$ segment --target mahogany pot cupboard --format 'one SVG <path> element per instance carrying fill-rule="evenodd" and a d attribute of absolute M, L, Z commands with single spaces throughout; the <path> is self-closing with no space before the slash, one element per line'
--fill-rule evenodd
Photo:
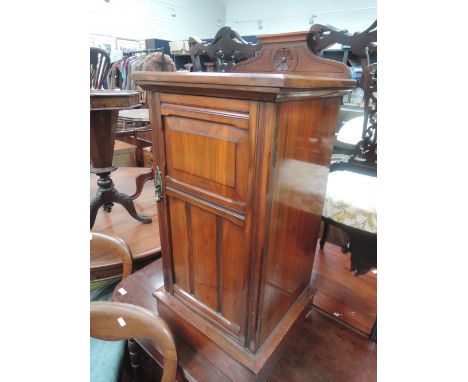
<path fill-rule="evenodd" d="M 233 381 L 256 381 L 265 379 L 280 356 L 288 334 L 298 318 L 305 314 L 313 294 L 310 282 L 324 199 L 337 119 L 343 94 L 356 85 L 343 65 L 308 54 L 319 69 L 315 74 L 311 65 L 307 74 L 289 74 L 292 63 L 300 66 L 301 62 L 293 47 L 285 60 L 290 66 L 282 66 L 274 73 L 260 73 L 253 65 L 248 73 L 249 62 L 262 57 L 262 49 L 259 55 L 242 63 L 242 73 L 184 73 L 134 72 L 135 82 L 147 92 L 154 152 L 154 163 L 163 264 L 164 286 L 155 292 L 158 312 L 169 324 L 196 352 Z M 275 52 L 275 45 L 263 45 L 273 51 L 269 56 L 273 64 L 289 52 Z M 296 44 L 305 43 L 305 32 Z"/>

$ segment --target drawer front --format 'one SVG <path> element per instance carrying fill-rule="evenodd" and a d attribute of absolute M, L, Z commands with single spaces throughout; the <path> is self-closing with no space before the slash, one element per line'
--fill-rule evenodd
<path fill-rule="evenodd" d="M 164 134 L 164 140 L 166 163 L 166 184 L 180 189 L 220 205 L 245 213 L 245 203 L 248 193 L 248 184 L 251 158 L 250 131 L 250 120 L 251 116 L 249 103 L 237 100 L 231 104 L 209 97 L 179 96 L 180 103 L 172 104 L 173 98 L 161 95 L 161 115 Z"/>

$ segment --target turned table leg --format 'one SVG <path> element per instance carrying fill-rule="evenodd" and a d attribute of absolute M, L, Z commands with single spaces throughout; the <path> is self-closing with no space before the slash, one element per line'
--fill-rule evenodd
<path fill-rule="evenodd" d="M 110 173 L 116 169 L 115 168 L 99 169 L 93 169 L 93 171 L 100 177 L 97 182 L 98 186 L 98 189 L 96 193 L 96 197 L 91 201 L 90 208 L 90 228 L 92 229 L 94 225 L 97 213 L 100 207 L 103 206 L 105 212 L 110 213 L 114 203 L 121 204 L 128 212 L 132 217 L 144 224 L 148 224 L 152 222 L 151 218 L 147 216 L 138 214 L 135 208 L 132 197 L 117 191 L 114 187 L 113 181 L 110 177 Z"/>

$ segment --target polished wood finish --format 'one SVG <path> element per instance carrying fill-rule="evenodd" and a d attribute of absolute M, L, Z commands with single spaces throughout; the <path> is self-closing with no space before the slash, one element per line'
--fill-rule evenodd
<path fill-rule="evenodd" d="M 210 96 L 205 89 L 212 89 L 211 94 L 217 94 L 216 89 L 224 89 L 233 91 L 246 91 L 250 93 L 245 95 L 245 99 L 257 99 L 264 93 L 271 94 L 273 98 L 268 100 L 278 100 L 277 95 L 284 93 L 290 93 L 296 90 L 302 92 L 331 89 L 331 90 L 350 89 L 356 85 L 356 81 L 350 78 L 349 71 L 343 72 L 339 78 L 312 77 L 308 71 L 306 75 L 297 74 L 267 73 L 208 73 L 176 72 L 169 73 L 157 72 L 134 72 L 133 77 L 138 84 L 143 88 L 150 90 L 164 89 L 167 86 L 174 91 L 169 93 L 178 93 L 178 87 L 187 88 L 186 94 L 190 95 L 197 88 L 205 90 L 204 96 Z M 313 93 L 311 97 L 324 95 L 319 93 Z M 302 95 L 307 96 L 307 94 L 294 94 L 296 97 Z M 151 118 L 151 108 L 150 110 L 150 120 Z"/>
<path fill-rule="evenodd" d="M 308 311 L 307 316 L 301 319 L 286 345 L 283 357 L 279 360 L 267 380 L 273 382 L 286 380 L 291 382 L 316 381 L 351 382 L 376 382 L 377 367 L 376 362 L 377 345 L 339 323 L 338 320 L 329 318 L 314 308 Z M 157 314 L 158 310 L 152 295 L 153 291 L 163 286 L 163 276 L 162 261 L 160 258 L 123 281 L 114 289 L 113 300 L 139 305 Z M 175 333 L 175 340 L 177 345 L 178 361 L 177 381 L 224 382 L 230 380 L 225 374 L 194 352 L 184 339 Z M 319 294 L 339 296 L 340 291 L 349 287 L 342 283 L 336 284 L 340 280 L 332 272 L 339 273 L 334 254 L 339 255 L 339 247 L 328 245 L 323 255 L 317 251 L 314 270 L 313 284 L 318 290 L 313 304 L 323 299 Z M 138 337 L 137 342 L 161 367 L 163 366 L 161 354 L 153 344 Z M 347 274 L 354 279 L 354 286 L 363 280 Z M 124 296 L 118 292 L 123 287 L 127 292 Z M 347 309 L 356 309 L 348 304 Z M 351 299 L 354 295 L 345 293 Z M 320 308 L 328 308 L 321 303 Z M 345 307 L 335 307 L 340 310 Z M 332 260 L 334 264 L 327 264 Z"/>
<path fill-rule="evenodd" d="M 118 112 L 118 110 L 127 109 L 132 109 L 140 106 L 140 93 L 135 91 L 119 91 L 100 89 L 102 90 L 90 90 L 90 108 L 92 111 L 101 110 L 114 110 Z"/>
<path fill-rule="evenodd" d="M 155 292 L 159 312 L 182 337 L 203 357 L 233 380 L 253 381 L 265 379 L 277 361 L 296 321 L 302 317 L 313 295 L 310 279 L 336 124 L 342 92 L 356 83 L 348 78 L 329 78 L 287 74 L 219 73 L 137 73 L 134 74 L 135 82 L 148 92 L 150 117 L 155 149 L 154 163 L 161 170 L 163 198 L 158 206 L 164 269 L 164 287 Z"/>
<path fill-rule="evenodd" d="M 122 204 L 131 216 L 142 223 L 147 224 L 151 223 L 151 218 L 143 215 L 139 215 L 136 211 L 131 197 L 116 190 L 109 174 L 117 168 L 112 164 L 116 133 L 118 110 L 126 108 L 133 108 L 139 106 L 139 93 L 132 91 L 90 90 L 90 146 L 91 150 L 90 154 L 92 166 L 91 172 L 99 175 L 98 186 L 95 198 L 91 200 L 90 207 L 90 228 L 93 228 L 98 210 L 102 207 L 108 213 L 110 213 L 115 203 Z"/>
<path fill-rule="evenodd" d="M 90 250 L 90 268 L 95 271 L 103 261 L 102 259 L 111 256 L 118 255 L 122 262 L 123 270 L 122 278 L 125 278 L 131 274 L 133 269 L 133 257 L 130 249 L 126 243 L 119 237 L 107 234 L 97 232 L 93 232 L 91 237 Z M 96 281 L 96 272 L 91 272 L 91 281 Z"/>
<path fill-rule="evenodd" d="M 250 73 L 254 72 L 271 73 L 291 73 L 309 76 L 340 79 L 346 79 L 350 77 L 349 70 L 345 64 L 320 57 L 312 52 L 307 43 L 308 31 L 283 34 L 257 36 L 262 46 L 256 56 L 244 61 L 238 63 L 232 68 L 232 72 L 243 72 Z"/>
<path fill-rule="evenodd" d="M 117 340 L 130 339 L 136 337 L 140 337 L 148 339 L 159 348 L 162 355 L 164 367 L 162 382 L 171 382 L 175 381 L 177 366 L 177 355 L 175 343 L 171 330 L 165 321 L 160 317 L 148 310 L 138 306 L 125 303 L 104 301 L 91 302 L 90 313 L 90 332 L 92 337 L 104 340 Z"/>
<path fill-rule="evenodd" d="M 101 209 L 97 215 L 95 224 L 92 231 L 119 237 L 126 243 L 132 252 L 134 263 L 134 268 L 138 269 L 160 256 L 161 247 L 156 204 L 154 200 L 154 185 L 148 181 L 144 186 L 141 195 L 134 201 L 136 209 L 141 213 L 151 217 L 153 221 L 151 224 L 143 225 L 131 218 L 122 206 L 116 205 L 110 215 Z M 91 262 L 91 279 L 100 279 L 122 275 L 122 259 L 110 251 L 96 253 Z M 129 195 L 135 191 L 135 179 L 146 173 L 149 169 L 141 168 L 129 168 L 123 167 L 116 170 L 113 174 L 113 179 L 117 188 Z M 90 174 L 90 197 L 96 194 L 96 175 Z"/>

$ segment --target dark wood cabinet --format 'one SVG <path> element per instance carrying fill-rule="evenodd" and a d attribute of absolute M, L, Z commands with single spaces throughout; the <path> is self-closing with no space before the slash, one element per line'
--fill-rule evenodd
<path fill-rule="evenodd" d="M 265 379 L 278 358 L 288 333 L 299 316 L 304 314 L 312 296 L 310 280 L 318 234 L 337 119 L 343 92 L 356 84 L 346 76 L 317 77 L 289 74 L 234 73 L 173 73 L 139 72 L 134 75 L 137 84 L 147 91 L 155 157 L 154 162 L 161 172 L 163 198 L 158 204 L 165 282 L 163 288 L 155 292 L 159 315 L 163 316 L 179 336 L 225 375 L 234 381 L 252 381 Z"/>

